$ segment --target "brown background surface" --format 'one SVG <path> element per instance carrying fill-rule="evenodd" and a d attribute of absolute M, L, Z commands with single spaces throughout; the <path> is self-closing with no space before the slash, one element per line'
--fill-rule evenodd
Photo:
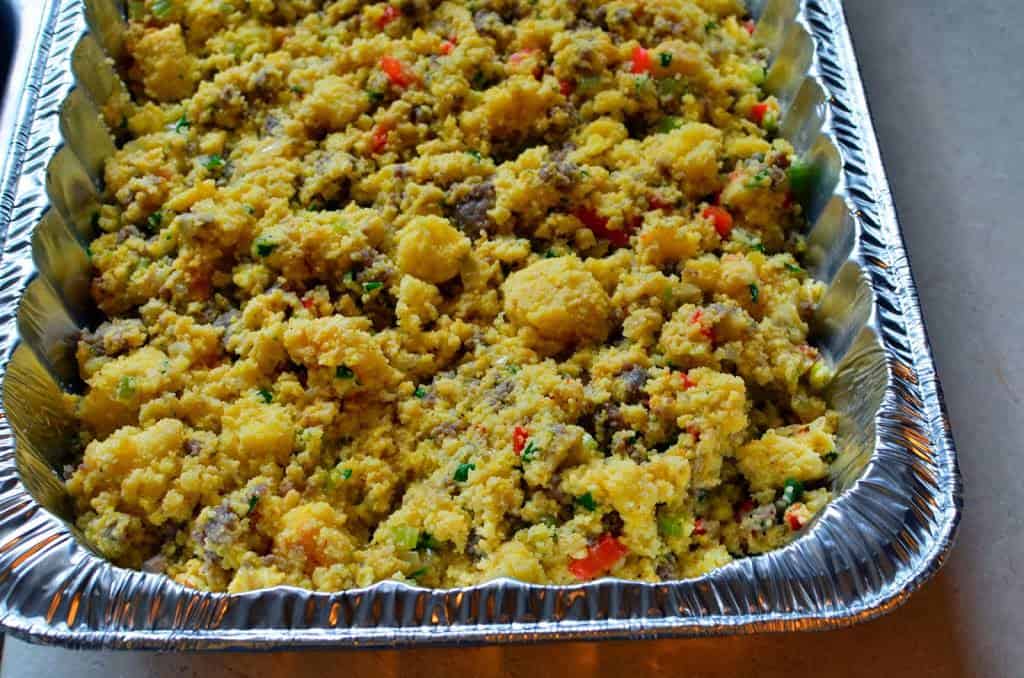
<path fill-rule="evenodd" d="M 901 609 L 886 618 L 850 629 L 826 633 L 638 643 L 583 644 L 404 652 L 207 655 L 84 653 L 31 647 L 10 639 L 4 651 L 3 677 L 73 675 L 82 678 L 128 676 L 435 676 L 439 675 L 556 677 L 657 675 L 766 677 L 783 676 L 1024 676 L 1024 586 L 1017 572 L 1024 562 L 1021 503 L 1024 493 L 1018 469 L 1024 432 L 1021 401 L 1024 268 L 1024 234 L 1019 197 L 1024 191 L 1024 172 L 1020 160 L 1024 140 L 1024 27 L 1017 2 L 1006 0 L 847 0 L 846 6 L 921 293 L 960 452 L 967 490 L 965 515 L 958 547 L 945 571 Z"/>

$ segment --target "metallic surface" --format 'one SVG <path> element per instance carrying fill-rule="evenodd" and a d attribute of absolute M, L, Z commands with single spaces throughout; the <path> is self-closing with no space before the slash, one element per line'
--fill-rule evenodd
<path fill-rule="evenodd" d="M 381 647 L 576 638 L 632 638 L 830 628 L 870 618 L 898 606 L 941 565 L 955 535 L 961 500 L 959 471 L 911 275 L 867 110 L 839 0 L 767 0 L 758 34 L 775 56 L 768 82 L 787 108 L 783 131 L 820 170 L 822 179 L 811 205 L 811 269 L 830 285 L 815 327 L 823 351 L 840 365 L 832 400 L 844 416 L 834 488 L 842 495 L 791 546 L 768 555 L 742 560 L 696 580 L 658 584 L 608 580 L 572 587 L 527 586 L 507 579 L 461 590 L 430 591 L 392 583 L 329 595 L 280 587 L 236 596 L 189 591 L 162 577 L 119 569 L 88 551 L 64 520 L 70 517 L 66 495 L 55 471 L 70 460 L 74 425 L 59 395 L 78 386 L 72 351 L 77 331 L 95 317 L 87 295 L 89 225 L 98 200 L 97 178 L 113 141 L 97 120 L 96 107 L 120 84 L 102 56 L 118 50 L 120 21 L 113 0 L 49 0 L 38 4 L 33 55 L 24 86 L 2 179 L 0 275 L 0 348 L 5 421 L 0 422 L 0 620 L 10 632 L 30 640 L 76 646 L 183 648 Z M 84 37 L 87 14 L 94 35 Z"/>

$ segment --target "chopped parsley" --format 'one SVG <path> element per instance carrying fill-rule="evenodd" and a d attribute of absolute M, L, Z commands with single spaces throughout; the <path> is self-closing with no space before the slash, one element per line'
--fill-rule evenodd
<path fill-rule="evenodd" d="M 155 231 L 159 230 L 162 224 L 163 220 L 163 213 L 160 211 L 156 211 L 147 218 L 147 224 L 151 230 Z"/>
<path fill-rule="evenodd" d="M 341 379 L 345 380 L 354 379 L 355 375 L 354 371 L 348 367 L 344 365 L 339 365 L 336 369 L 335 375 L 337 379 Z"/>
<path fill-rule="evenodd" d="M 273 398 L 272 394 L 269 390 L 262 388 L 258 389 L 258 393 L 261 398 L 264 402 L 268 404 L 272 402 Z"/>
<path fill-rule="evenodd" d="M 521 455 L 522 461 L 527 462 L 531 461 L 536 457 L 540 450 L 536 446 L 532 440 L 527 442 L 527 443 Z"/>
<path fill-rule="evenodd" d="M 713 21 L 709 21 L 711 22 L 706 23 L 704 28 L 705 32 L 709 33 L 719 28 L 719 24 Z"/>
<path fill-rule="evenodd" d="M 371 90 L 367 90 L 366 93 L 371 103 L 376 104 L 383 100 L 384 94 L 381 92 Z"/>
<path fill-rule="evenodd" d="M 427 389 L 424 386 L 420 385 L 415 388 L 414 395 L 417 398 L 422 399 L 426 397 L 428 393 Z"/>
<path fill-rule="evenodd" d="M 213 154 L 206 157 L 202 162 L 203 165 L 207 170 L 214 171 L 222 169 L 225 163 L 223 158 L 218 154 Z"/>
<path fill-rule="evenodd" d="M 514 375 L 518 373 L 522 369 L 518 365 L 510 364 L 505 367 L 507 373 Z"/>
<path fill-rule="evenodd" d="M 477 162 L 481 162 L 482 158 L 481 153 L 476 150 L 470 150 L 466 152 L 466 153 L 473 158 Z"/>
<path fill-rule="evenodd" d="M 591 492 L 588 492 L 575 499 L 575 503 L 580 506 L 589 511 L 594 511 L 597 509 L 598 505 Z"/>
<path fill-rule="evenodd" d="M 751 298 L 754 304 L 758 303 L 759 297 L 759 288 L 757 284 L 751 283 L 749 286 L 749 290 Z"/>
<path fill-rule="evenodd" d="M 377 290 L 383 287 L 384 283 L 377 281 L 363 283 L 362 287 L 365 292 L 369 293 Z"/>
<path fill-rule="evenodd" d="M 669 52 L 660 52 L 659 57 L 660 63 L 662 67 L 666 68 L 670 66 L 673 60 L 673 55 Z"/>
<path fill-rule="evenodd" d="M 188 130 L 191 126 L 191 124 L 184 113 L 176 122 L 174 128 L 175 132 L 180 134 L 183 133 L 183 130 Z"/>
<path fill-rule="evenodd" d="M 456 482 L 467 482 L 470 471 L 477 469 L 474 463 L 462 463 L 457 468 L 453 477 Z"/>
<path fill-rule="evenodd" d="M 276 249 L 277 245 L 271 241 L 263 237 L 259 237 L 254 244 L 256 253 L 261 257 L 265 257 L 268 256 Z"/>

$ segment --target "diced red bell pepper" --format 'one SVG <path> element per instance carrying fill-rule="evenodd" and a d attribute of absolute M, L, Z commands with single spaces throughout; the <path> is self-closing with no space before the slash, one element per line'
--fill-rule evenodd
<path fill-rule="evenodd" d="M 400 8 L 391 5 L 385 7 L 382 15 L 378 18 L 377 22 L 378 28 L 384 28 L 402 15 Z"/>
<path fill-rule="evenodd" d="M 401 61 L 396 58 L 389 56 L 385 56 L 380 59 L 379 64 L 381 69 L 393 84 L 399 87 L 405 88 L 412 84 L 415 80 L 406 70 Z"/>
<path fill-rule="evenodd" d="M 596 543 L 588 548 L 588 552 L 585 557 L 571 560 L 568 567 L 571 574 L 581 581 L 588 581 L 608 572 L 623 558 L 628 554 L 629 549 L 616 538 L 610 534 L 606 533 L 600 537 Z"/>
<path fill-rule="evenodd" d="M 651 71 L 653 64 L 650 52 L 639 45 L 633 48 L 632 57 L 632 73 L 637 74 L 647 73 Z"/>
<path fill-rule="evenodd" d="M 314 298 L 309 297 L 304 297 L 301 302 L 304 308 L 308 310 L 314 309 L 315 304 Z"/>
<path fill-rule="evenodd" d="M 755 503 L 751 499 L 747 499 L 739 505 L 734 515 L 735 522 L 741 522 L 744 516 L 752 511 L 755 507 Z"/>
<path fill-rule="evenodd" d="M 449 38 L 442 43 L 440 47 L 440 51 L 442 55 L 450 55 L 456 45 L 456 42 L 454 38 Z"/>
<path fill-rule="evenodd" d="M 387 146 L 390 129 L 382 124 L 376 127 L 373 133 L 372 142 L 372 149 L 374 153 L 379 153 Z"/>
<path fill-rule="evenodd" d="M 695 442 L 699 442 L 701 439 L 701 431 L 699 427 L 692 424 L 687 427 L 687 432 L 694 438 Z"/>
<path fill-rule="evenodd" d="M 790 512 L 786 517 L 787 522 L 792 531 L 796 531 L 802 528 L 803 524 L 799 516 L 794 512 Z"/>
<path fill-rule="evenodd" d="M 516 455 L 520 455 L 522 452 L 526 444 L 529 437 L 529 433 L 527 429 L 521 426 L 516 426 L 513 432 L 513 448 Z"/>
<path fill-rule="evenodd" d="M 751 121 L 755 122 L 756 124 L 761 125 L 769 109 L 769 104 L 766 102 L 761 102 L 756 104 L 751 108 L 750 117 Z"/>
<path fill-rule="evenodd" d="M 747 21 L 743 22 L 743 26 L 750 35 L 753 35 L 756 29 L 756 22 L 752 19 L 748 19 Z"/>
<path fill-rule="evenodd" d="M 691 379 L 688 374 L 684 372 L 680 374 L 683 384 L 684 390 L 688 390 L 693 387 L 697 385 L 696 382 Z"/>
<path fill-rule="evenodd" d="M 705 535 L 707 531 L 705 527 L 702 519 L 699 517 L 694 520 L 694 527 L 691 535 L 700 536 Z"/>
<path fill-rule="evenodd" d="M 599 214 L 591 208 L 587 207 L 581 207 L 574 210 L 573 215 L 577 218 L 589 229 L 597 236 L 606 240 L 619 247 L 623 247 L 629 245 L 629 233 L 624 230 L 615 230 L 609 229 L 607 225 L 609 220 Z"/>
<path fill-rule="evenodd" d="M 575 89 L 574 85 L 571 81 L 567 80 L 561 80 L 559 83 L 560 92 L 567 97 L 571 95 Z"/>
<path fill-rule="evenodd" d="M 731 233 L 733 226 L 733 218 L 731 214 L 723 208 L 714 205 L 706 208 L 703 212 L 703 217 L 713 221 L 716 232 L 723 238 L 727 238 Z"/>

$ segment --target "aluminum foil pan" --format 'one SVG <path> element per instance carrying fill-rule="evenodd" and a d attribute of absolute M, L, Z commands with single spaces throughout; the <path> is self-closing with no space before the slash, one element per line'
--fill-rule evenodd
<path fill-rule="evenodd" d="M 758 36 L 774 55 L 767 83 L 784 104 L 783 132 L 821 172 L 811 205 L 810 269 L 830 286 L 816 319 L 818 346 L 840 367 L 831 397 L 843 420 L 833 486 L 839 496 L 788 548 L 738 561 L 698 579 L 652 584 L 607 579 L 577 586 L 533 586 L 506 579 L 466 589 L 429 590 L 392 582 L 328 595 L 284 587 L 236 595 L 203 593 L 186 589 L 161 576 L 122 569 L 95 555 L 70 523 L 70 503 L 56 470 L 70 461 L 75 424 L 62 405 L 61 391 L 80 387 L 72 352 L 79 329 L 98 319 L 88 296 L 89 263 L 84 244 L 91 234 L 103 161 L 115 143 L 98 121 L 97 106 L 121 86 L 106 57 L 119 51 L 123 8 L 114 0 L 0 0 L 3 10 L 15 19 L 14 58 L 0 139 L 7 154 L 0 186 L 0 355 L 4 418 L 0 420 L 0 622 L 9 633 L 32 641 L 78 647 L 196 649 L 401 646 L 566 639 L 645 638 L 835 628 L 871 618 L 898 606 L 940 567 L 953 542 L 961 510 L 961 484 L 955 452 L 909 266 L 839 0 L 762 0 L 751 8 L 759 18 Z"/>

